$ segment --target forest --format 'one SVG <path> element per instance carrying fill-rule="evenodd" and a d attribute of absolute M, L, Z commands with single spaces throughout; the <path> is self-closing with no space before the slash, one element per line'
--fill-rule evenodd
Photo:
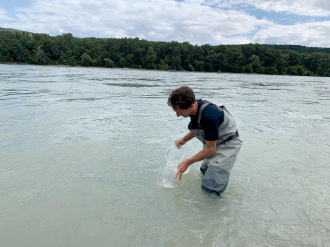
<path fill-rule="evenodd" d="M 330 48 L 324 48 L 284 45 L 268 45 L 256 44 L 234 45 L 193 45 L 187 42 L 159 42 L 143 40 L 136 38 L 77 38 L 69 33 L 56 36 L 4 29 L 0 30 L 0 63 L 14 63 L 48 65 L 91 66 L 115 68 L 123 68 L 190 71 L 213 72 L 250 73 L 281 75 L 320 76 L 330 76 Z"/>

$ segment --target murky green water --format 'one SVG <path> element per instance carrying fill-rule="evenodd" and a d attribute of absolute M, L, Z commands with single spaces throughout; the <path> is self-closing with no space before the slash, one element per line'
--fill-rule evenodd
<path fill-rule="evenodd" d="M 330 140 L 330 78 L 226 74 L 217 74 L 61 67 L 0 65 L 0 247 L 65 246 L 76 247 L 135 246 L 329 246 L 330 240 Z M 188 119 L 177 118 L 166 102 L 169 93 L 179 85 L 189 85 L 195 90 L 196 96 L 226 106 L 236 118 L 244 145 L 233 170 L 227 190 L 220 198 L 206 194 L 200 189 L 201 177 L 198 164 L 194 164 L 180 182 L 173 180 L 174 188 L 164 188 L 158 181 L 171 175 L 166 170 L 165 152 L 172 143 L 187 132 Z M 202 147 L 196 139 L 186 146 L 188 155 L 192 155 Z"/>

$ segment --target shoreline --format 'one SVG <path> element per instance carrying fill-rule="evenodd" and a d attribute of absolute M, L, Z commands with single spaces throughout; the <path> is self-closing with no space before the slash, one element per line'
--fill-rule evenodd
<path fill-rule="evenodd" d="M 176 72 L 189 73 L 193 73 L 222 74 L 233 74 L 254 75 L 258 75 L 279 76 L 287 76 L 308 77 L 327 77 L 329 76 L 309 75 L 299 75 L 279 74 L 270 74 L 252 73 L 236 72 L 238 73 L 232 72 L 223 72 L 219 71 L 217 72 L 197 71 L 177 70 L 168 70 L 148 69 L 130 68 L 126 67 L 122 68 L 116 67 L 107 67 L 91 66 L 73 65 L 53 64 L 32 64 L 24 63 L 10 62 L 12 63 L 4 62 L 0 62 L 0 66 L 1 64 L 8 65 L 12 65 L 33 66 L 43 66 L 58 67 L 62 67 L 83 68 L 107 69 L 120 70 L 127 70 L 142 71 L 146 71 L 167 72 Z"/>

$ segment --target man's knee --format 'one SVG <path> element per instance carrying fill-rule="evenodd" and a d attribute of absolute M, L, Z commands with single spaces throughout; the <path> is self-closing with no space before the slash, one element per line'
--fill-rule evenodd
<path fill-rule="evenodd" d="M 229 180 L 230 173 L 227 171 L 221 168 L 214 166 L 209 166 L 205 168 L 201 167 L 200 169 L 203 174 L 204 174 L 201 187 L 202 187 L 202 189 L 210 193 L 214 193 L 218 195 L 220 195 L 226 190 Z"/>

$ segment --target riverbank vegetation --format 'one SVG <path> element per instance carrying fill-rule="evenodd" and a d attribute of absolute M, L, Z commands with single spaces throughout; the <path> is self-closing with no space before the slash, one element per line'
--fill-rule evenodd
<path fill-rule="evenodd" d="M 59 35 L 54 37 L 47 34 L 39 34 L 14 30 L 0 29 L 0 62 L 7 63 L 19 63 L 53 65 L 88 66 L 147 69 L 217 72 L 252 73 L 283 75 L 320 76 L 330 76 L 330 48 L 313 48 L 301 46 L 248 44 L 244 45 L 203 45 L 199 46 L 190 44 L 186 42 L 156 42 L 144 40 L 137 38 L 77 38 L 70 34 Z"/>

